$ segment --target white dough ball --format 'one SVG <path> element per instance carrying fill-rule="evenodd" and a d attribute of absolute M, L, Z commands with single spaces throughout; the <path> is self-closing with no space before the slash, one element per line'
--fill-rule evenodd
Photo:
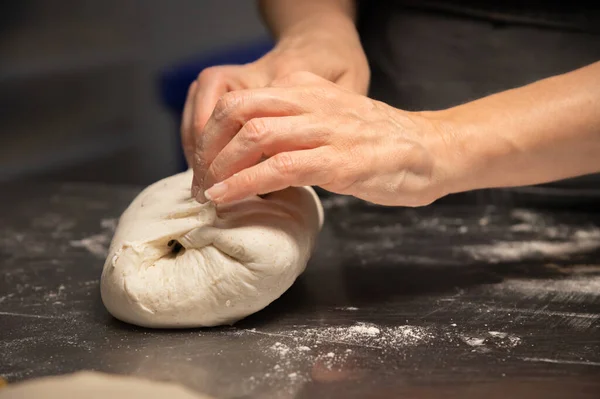
<path fill-rule="evenodd" d="M 192 171 L 189 170 L 154 183 L 139 194 L 121 216 L 110 247 L 101 278 L 101 297 L 109 312 L 119 320 L 142 326 L 158 328 L 176 328 L 214 326 L 233 323 L 262 309 L 283 294 L 304 270 L 313 250 L 316 238 L 323 222 L 323 209 L 315 191 L 308 187 L 295 187 L 269 194 L 264 199 L 257 196 L 217 208 L 212 203 L 200 204 L 190 197 Z"/>

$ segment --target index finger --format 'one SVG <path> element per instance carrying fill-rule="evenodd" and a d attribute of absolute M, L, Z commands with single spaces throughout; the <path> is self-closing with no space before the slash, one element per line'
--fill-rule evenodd
<path fill-rule="evenodd" d="M 194 173 L 201 185 L 211 164 L 224 147 L 233 139 L 247 122 L 256 118 L 293 116 L 304 113 L 307 109 L 303 102 L 301 93 L 289 89 L 273 88 L 264 88 L 252 90 L 242 90 L 228 93 L 219 99 L 212 114 L 205 127 L 202 135 L 196 142 Z"/>
<path fill-rule="evenodd" d="M 277 191 L 290 187 L 294 187 L 314 185 L 328 185 L 333 178 L 332 162 L 331 155 L 324 146 L 314 149 L 280 153 L 252 167 L 245 169 L 208 189 L 204 194 L 206 198 L 217 204 L 227 203 L 239 200 L 255 195 L 259 195 Z"/>
<path fill-rule="evenodd" d="M 223 71 L 226 67 L 219 67 L 222 69 L 212 68 L 205 69 L 201 72 L 196 82 L 196 89 L 194 94 L 191 121 L 192 128 L 188 135 L 192 137 L 187 141 L 193 143 L 194 147 L 191 151 L 188 162 L 190 167 L 197 168 L 197 163 L 202 162 L 202 158 L 195 157 L 195 148 L 201 139 L 203 130 L 219 98 L 223 96 L 229 89 L 229 85 Z M 202 186 L 202 182 L 194 172 L 191 190 L 192 196 L 196 197 Z"/>

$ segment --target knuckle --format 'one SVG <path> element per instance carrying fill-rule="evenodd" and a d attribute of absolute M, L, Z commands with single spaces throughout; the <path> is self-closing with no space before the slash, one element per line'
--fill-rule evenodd
<path fill-rule="evenodd" d="M 252 190 L 253 192 L 257 191 L 253 188 L 255 186 L 254 181 L 255 183 L 255 174 L 253 173 L 247 172 L 249 173 L 242 173 L 236 174 L 234 178 L 235 182 L 235 185 L 244 189 Z"/>
<path fill-rule="evenodd" d="M 272 157 L 272 163 L 273 167 L 278 174 L 284 176 L 290 176 L 295 174 L 298 168 L 297 162 L 295 161 L 293 156 L 289 153 L 280 153 Z"/>
<path fill-rule="evenodd" d="M 192 121 L 191 126 L 192 129 L 191 136 L 193 136 L 200 133 L 203 129 L 205 124 L 205 122 L 203 121 L 195 115 Z"/>
<path fill-rule="evenodd" d="M 205 168 L 204 158 L 200 152 L 196 150 L 193 155 L 192 159 L 194 167 L 194 168 L 203 169 Z"/>
<path fill-rule="evenodd" d="M 223 178 L 222 171 L 221 173 L 221 168 L 218 161 L 211 163 L 206 173 L 206 175 L 204 179 L 206 182 L 212 182 L 212 185 L 213 184 L 222 180 Z"/>
<path fill-rule="evenodd" d="M 340 94 L 336 91 L 327 86 L 317 86 L 312 89 L 312 94 L 317 100 L 321 100 L 329 102 L 332 102 L 338 100 L 338 95 Z"/>
<path fill-rule="evenodd" d="M 214 108 L 213 115 L 216 120 L 220 120 L 229 117 L 234 111 L 236 107 L 241 101 L 241 96 L 234 92 L 228 92 L 220 97 L 217 101 Z"/>
<path fill-rule="evenodd" d="M 267 129 L 266 124 L 264 120 L 259 118 L 249 120 L 245 123 L 242 129 L 242 136 L 245 141 L 252 144 L 258 144 L 262 142 L 267 134 Z"/>
<path fill-rule="evenodd" d="M 280 78 L 273 80 L 272 85 L 275 86 L 285 86 L 304 83 L 313 81 L 318 78 L 316 74 L 306 71 L 299 70 L 301 71 L 295 71 L 285 74 Z"/>
<path fill-rule="evenodd" d="M 218 79 L 222 74 L 221 69 L 218 67 L 208 67 L 204 69 L 198 74 L 197 80 L 201 82 L 209 80 Z"/>
<path fill-rule="evenodd" d="M 305 81 L 313 81 L 319 78 L 313 73 L 306 71 L 296 71 L 291 73 L 290 74 L 289 76 L 291 80 L 300 82 Z"/>

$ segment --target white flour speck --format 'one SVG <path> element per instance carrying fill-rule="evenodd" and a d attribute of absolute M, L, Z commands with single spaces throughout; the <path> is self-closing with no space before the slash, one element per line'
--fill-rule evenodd
<path fill-rule="evenodd" d="M 287 355 L 290 350 L 290 349 L 287 345 L 283 344 L 280 342 L 276 342 L 276 343 L 272 345 L 270 349 L 276 352 L 279 356 L 283 357 Z"/>
<path fill-rule="evenodd" d="M 542 241 L 538 240 L 528 241 L 505 241 L 492 244 L 465 246 L 461 250 L 467 253 L 474 259 L 487 261 L 492 263 L 521 260 L 526 258 L 537 257 L 556 257 L 560 258 L 575 254 L 582 254 L 600 248 L 600 234 L 591 238 L 586 237 L 582 238 L 573 236 L 573 239 L 568 241 Z"/>
<path fill-rule="evenodd" d="M 115 231 L 118 224 L 118 219 L 114 218 L 111 218 L 107 219 L 102 219 L 100 224 L 102 228 L 109 230 L 113 232 Z"/>
<path fill-rule="evenodd" d="M 91 253 L 97 256 L 103 258 L 107 256 L 108 250 L 107 244 L 109 243 L 110 239 L 108 235 L 102 234 L 97 234 L 89 237 L 78 240 L 74 240 L 70 241 L 70 245 L 74 247 L 84 248 Z"/>
<path fill-rule="evenodd" d="M 337 307 L 336 310 L 351 311 L 355 311 L 359 310 L 359 308 L 350 306 L 346 307 Z"/>
<path fill-rule="evenodd" d="M 474 347 L 480 346 L 484 344 L 485 340 L 485 338 L 468 337 L 464 336 L 460 338 L 467 344 Z"/>
<path fill-rule="evenodd" d="M 373 326 L 360 323 L 356 325 L 349 328 L 349 331 L 353 333 L 369 335 L 370 336 L 375 336 L 380 334 L 380 330 L 377 328 Z"/>

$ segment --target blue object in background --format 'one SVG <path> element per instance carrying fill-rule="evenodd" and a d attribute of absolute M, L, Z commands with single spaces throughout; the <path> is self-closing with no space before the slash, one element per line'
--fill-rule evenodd
<path fill-rule="evenodd" d="M 160 80 L 160 94 L 161 100 L 173 115 L 179 126 L 183 109 L 189 86 L 197 77 L 202 70 L 209 67 L 219 65 L 239 65 L 253 62 L 261 57 L 273 48 L 274 42 L 269 39 L 263 40 L 242 45 L 238 45 L 216 51 L 174 66 L 161 73 Z M 179 150 L 180 167 L 181 171 L 187 170 L 187 164 L 185 160 L 183 152 Z M 179 141 L 179 148 L 180 150 L 181 146 L 179 130 L 177 130 L 176 136 Z"/>

